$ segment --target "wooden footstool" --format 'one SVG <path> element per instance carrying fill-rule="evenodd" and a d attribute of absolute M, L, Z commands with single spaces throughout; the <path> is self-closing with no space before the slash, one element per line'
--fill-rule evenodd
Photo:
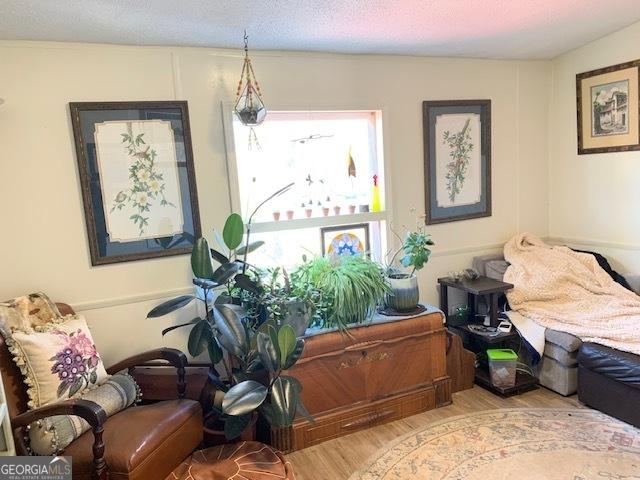
<path fill-rule="evenodd" d="M 171 473 L 165 480 L 224 480 L 240 478 L 250 480 L 295 480 L 291 463 L 284 458 L 281 453 L 264 444 L 257 442 L 243 442 L 234 444 L 223 445 L 196 451 Z"/>

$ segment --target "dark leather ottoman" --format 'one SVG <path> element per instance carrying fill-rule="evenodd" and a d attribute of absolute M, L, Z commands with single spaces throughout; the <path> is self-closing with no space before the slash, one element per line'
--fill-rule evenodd
<path fill-rule="evenodd" d="M 583 343 L 578 355 L 578 399 L 587 405 L 640 428 L 640 356 L 592 343 Z"/>

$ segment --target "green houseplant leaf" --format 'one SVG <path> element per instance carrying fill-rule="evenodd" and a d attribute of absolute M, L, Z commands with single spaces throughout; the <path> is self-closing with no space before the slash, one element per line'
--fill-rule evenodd
<path fill-rule="evenodd" d="M 270 338 L 272 344 L 275 349 L 277 354 L 277 358 L 280 359 L 281 357 L 279 346 L 278 337 L 276 328 L 272 325 L 268 325 L 267 328 L 267 332 Z"/>
<path fill-rule="evenodd" d="M 155 318 L 160 317 L 179 309 L 185 306 L 191 302 L 195 297 L 192 295 L 184 295 L 162 303 L 154 308 L 147 314 L 147 318 Z"/>
<path fill-rule="evenodd" d="M 257 283 L 252 280 L 246 274 L 240 273 L 234 277 L 234 279 L 237 287 L 248 291 L 252 293 L 257 295 L 261 293 L 261 289 Z"/>
<path fill-rule="evenodd" d="M 302 354 L 304 347 L 305 342 L 303 338 L 298 338 L 296 342 L 295 348 L 293 352 L 289 355 L 283 368 L 284 370 L 291 368 L 298 360 Z"/>
<path fill-rule="evenodd" d="M 271 340 L 267 334 L 258 331 L 257 338 L 257 343 L 256 347 L 258 351 L 259 357 L 263 367 L 273 374 L 277 372 L 280 361 L 278 353 Z"/>
<path fill-rule="evenodd" d="M 271 400 L 270 404 L 273 408 L 276 422 L 277 427 L 286 427 L 291 426 L 296 416 L 298 395 L 296 388 L 295 382 L 292 377 L 280 376 L 272 384 L 270 395 Z"/>
<path fill-rule="evenodd" d="M 221 361 L 223 357 L 223 351 L 215 337 L 214 338 L 212 334 L 208 342 L 207 347 L 209 357 L 212 365 L 215 365 Z"/>
<path fill-rule="evenodd" d="M 219 267 L 213 273 L 211 278 L 217 283 L 221 285 L 225 283 L 235 276 L 242 266 L 236 262 L 232 262 L 223 264 Z"/>
<path fill-rule="evenodd" d="M 222 403 L 222 410 L 224 414 L 236 416 L 247 414 L 255 410 L 262 404 L 266 397 L 268 392 L 267 388 L 263 385 L 253 380 L 246 380 L 235 385 L 228 390 L 225 394 Z"/>
<path fill-rule="evenodd" d="M 201 354 L 207 347 L 211 334 L 209 323 L 205 320 L 201 320 L 196 323 L 190 332 L 187 345 L 189 353 L 194 357 Z"/>
<path fill-rule="evenodd" d="M 190 325 L 193 325 L 197 323 L 201 320 L 198 316 L 190 321 L 185 323 L 180 324 L 169 327 L 162 330 L 161 335 L 163 336 L 172 331 L 179 328 Z"/>
<path fill-rule="evenodd" d="M 225 244 L 229 250 L 235 250 L 242 242 L 244 231 L 244 224 L 240 215 L 236 213 L 232 213 L 226 220 L 223 230 L 223 239 Z"/>
<path fill-rule="evenodd" d="M 231 304 L 233 300 L 231 296 L 226 293 L 220 293 L 215 299 L 214 301 L 214 305 Z"/>
<path fill-rule="evenodd" d="M 193 247 L 191 255 L 191 265 L 194 277 L 199 278 L 213 280 L 213 269 L 210 251 L 207 240 L 203 237 L 199 237 L 196 241 Z"/>
<path fill-rule="evenodd" d="M 310 424 L 315 424 L 315 420 L 312 416 L 308 411 L 303 403 L 301 398 L 298 397 L 297 402 L 297 413 L 298 413 L 307 420 Z M 299 391 L 298 394 L 299 396 Z"/>
<path fill-rule="evenodd" d="M 222 253 L 212 248 L 211 247 L 210 251 L 212 258 L 216 260 L 218 263 L 222 264 L 229 263 L 229 260 L 230 261 L 228 257 Z"/>
<path fill-rule="evenodd" d="M 201 278 L 194 278 L 192 281 L 193 284 L 200 288 L 210 290 L 215 288 L 219 286 L 220 285 L 216 282 L 212 280 Z"/>
<path fill-rule="evenodd" d="M 284 368 L 287 362 L 288 357 L 293 353 L 296 347 L 296 343 L 297 339 L 295 333 L 293 329 L 290 325 L 283 325 L 278 332 L 278 343 L 280 354 L 280 364 L 281 368 Z"/>
<path fill-rule="evenodd" d="M 259 241 L 255 241 L 248 244 L 250 245 L 239 247 L 236 252 L 238 256 L 242 256 L 246 253 L 251 253 L 259 248 L 266 243 L 260 239 Z"/>
<path fill-rule="evenodd" d="M 241 307 L 230 304 L 220 304 L 214 306 L 214 315 L 216 327 L 221 336 L 221 341 L 224 347 L 234 355 L 238 356 L 242 356 L 245 350 L 247 342 L 245 329 L 241 319 L 245 313 Z"/>
<path fill-rule="evenodd" d="M 315 424 L 315 420 L 310 414 L 304 405 L 300 397 L 302 390 L 302 385 L 298 379 L 294 377 L 286 377 L 291 381 L 298 396 L 297 401 L 297 412 L 301 415 L 310 423 Z"/>

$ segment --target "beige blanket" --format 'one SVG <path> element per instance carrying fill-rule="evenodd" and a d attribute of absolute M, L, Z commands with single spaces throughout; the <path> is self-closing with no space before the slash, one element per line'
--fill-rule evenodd
<path fill-rule="evenodd" d="M 524 233 L 513 238 L 504 247 L 504 258 L 511 264 L 504 275 L 504 281 L 514 284 L 514 288 L 506 294 L 511 308 L 545 327 L 573 334 L 585 341 L 593 342 L 640 355 L 640 297 L 617 283 L 600 267 L 592 255 L 575 252 L 566 247 L 547 245 L 536 236 Z"/>

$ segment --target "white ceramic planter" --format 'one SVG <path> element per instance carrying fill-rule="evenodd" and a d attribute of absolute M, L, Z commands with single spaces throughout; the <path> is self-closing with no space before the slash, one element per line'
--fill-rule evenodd
<path fill-rule="evenodd" d="M 386 305 L 400 312 L 413 310 L 417 307 L 419 300 L 419 291 L 417 278 L 415 275 L 401 274 L 393 274 L 387 277 L 392 290 L 392 292 L 386 296 Z"/>

